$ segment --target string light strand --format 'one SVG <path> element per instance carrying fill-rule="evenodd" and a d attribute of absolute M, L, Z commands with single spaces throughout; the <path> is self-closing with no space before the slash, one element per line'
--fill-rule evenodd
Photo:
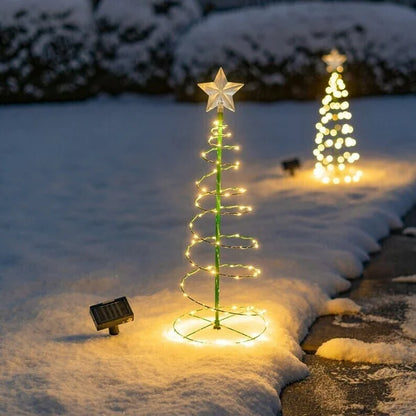
<path fill-rule="evenodd" d="M 193 268 L 181 279 L 180 286 L 183 296 L 201 307 L 181 316 L 173 323 L 174 331 L 183 338 L 200 343 L 217 343 L 218 339 L 204 338 L 203 333 L 212 329 L 223 329 L 229 334 L 233 334 L 232 340 L 225 343 L 237 344 L 252 341 L 258 338 L 266 331 L 267 323 L 263 311 L 258 310 L 252 306 L 237 306 L 225 307 L 219 303 L 219 287 L 221 278 L 238 280 L 255 278 L 260 275 L 261 271 L 258 267 L 241 263 L 221 263 L 221 250 L 235 249 L 244 250 L 260 247 L 258 241 L 253 237 L 237 233 L 227 234 L 221 232 L 221 216 L 235 216 L 239 217 L 253 211 L 251 206 L 223 203 L 229 198 L 244 195 L 247 189 L 240 187 L 222 187 L 221 176 L 223 172 L 239 169 L 240 161 L 228 162 L 223 161 L 223 151 L 236 152 L 240 151 L 240 146 L 222 142 L 231 138 L 231 134 L 227 130 L 228 126 L 223 123 L 223 107 L 218 106 L 217 120 L 214 121 L 208 140 L 209 148 L 201 153 L 202 159 L 215 167 L 195 182 L 198 191 L 194 205 L 200 211 L 189 221 L 189 228 L 192 238 L 185 250 L 185 256 Z M 215 281 L 215 301 L 212 305 L 204 302 L 189 294 L 185 287 L 189 278 L 208 276 Z M 195 247 L 206 244 L 215 250 L 215 262 L 211 264 L 200 264 L 193 256 L 192 252 Z M 205 217 L 216 217 L 216 235 L 206 235 L 198 229 L 198 222 Z M 236 317 L 254 319 L 258 329 L 248 332 L 233 325 Z M 213 196 L 217 200 L 214 208 L 208 206 L 208 202 Z M 191 319 L 194 324 L 184 325 L 184 321 L 188 323 Z M 209 183 L 216 179 L 216 187 Z M 195 320 L 200 322 L 195 328 Z"/>
<path fill-rule="evenodd" d="M 331 183 L 335 184 L 357 182 L 359 181 L 362 175 L 362 171 L 358 170 L 353 165 L 360 157 L 359 153 L 355 151 L 356 141 L 352 136 L 354 130 L 349 121 L 352 117 L 347 99 L 349 95 L 342 77 L 343 68 L 342 64 L 346 59 L 346 55 L 340 55 L 337 50 L 332 50 L 330 54 L 323 57 L 323 59 L 327 64 L 327 70 L 331 73 L 319 113 L 322 119 L 316 125 L 315 148 L 312 153 L 316 158 L 314 176 L 327 184 Z"/>

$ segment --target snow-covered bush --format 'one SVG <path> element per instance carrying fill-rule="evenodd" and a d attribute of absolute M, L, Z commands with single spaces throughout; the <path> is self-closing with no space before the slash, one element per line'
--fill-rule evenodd
<path fill-rule="evenodd" d="M 84 0 L 0 0 L 0 102 L 14 101 L 55 100 L 83 97 L 89 93 L 89 82 L 94 73 L 94 60 L 95 34 L 90 1 Z"/>
<path fill-rule="evenodd" d="M 167 81 L 172 60 L 173 45 L 179 35 L 201 16 L 201 10 L 197 0 L 103 0 L 99 3 L 96 13 L 96 21 L 99 34 L 99 43 L 97 55 L 102 88 L 112 92 L 119 92 L 127 90 L 152 92 L 156 93 L 166 91 L 168 85 Z"/>
<path fill-rule="evenodd" d="M 229 9 L 236 8 L 251 6 L 256 6 L 268 4 L 276 2 L 285 1 L 287 2 L 289 0 L 199 0 L 200 3 L 205 13 L 207 13 L 218 10 L 225 10 Z"/>
<path fill-rule="evenodd" d="M 223 10 L 242 7 L 263 5 L 273 3 L 285 2 L 287 3 L 292 2 L 302 1 L 300 0 L 198 0 L 202 6 L 204 11 L 209 12 L 216 10 Z M 362 2 L 364 1 L 381 2 L 385 1 L 397 4 L 403 4 L 412 7 L 416 7 L 416 0 L 354 0 Z M 340 2 L 345 0 L 334 0 Z M 335 1 L 333 0 L 323 0 L 326 1 Z M 314 0 L 308 0 L 311 1 L 316 1 Z"/>
<path fill-rule="evenodd" d="M 345 77 L 349 92 L 353 95 L 362 95 L 384 93 L 403 93 L 416 91 L 416 11 L 406 7 L 386 4 L 344 2 L 340 3 L 315 2 L 311 3 L 280 4 L 212 14 L 185 34 L 176 50 L 171 82 L 179 99 L 197 99 L 204 96 L 195 83 L 212 79 L 219 66 L 223 66 L 232 81 L 246 83 L 239 94 L 240 98 L 271 100 L 282 98 L 292 98 L 305 99 L 323 95 L 328 74 L 320 57 L 336 47 L 349 58 L 345 65 Z"/>

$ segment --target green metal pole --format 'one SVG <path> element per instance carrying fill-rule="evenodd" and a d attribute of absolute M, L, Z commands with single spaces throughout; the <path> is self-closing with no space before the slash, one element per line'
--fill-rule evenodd
<path fill-rule="evenodd" d="M 216 167 L 217 171 L 216 180 L 216 210 L 215 247 L 215 266 L 216 270 L 215 281 L 215 316 L 214 329 L 221 329 L 218 310 L 219 306 L 220 286 L 220 238 L 221 230 L 220 232 L 221 224 L 221 175 L 222 153 L 223 119 L 223 106 L 219 104 L 217 115 L 218 126 L 217 153 L 217 163 Z"/>

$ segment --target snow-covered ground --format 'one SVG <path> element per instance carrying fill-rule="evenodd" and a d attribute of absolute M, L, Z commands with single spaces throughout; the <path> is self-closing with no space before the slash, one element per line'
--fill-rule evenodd
<path fill-rule="evenodd" d="M 241 218 L 235 226 L 237 231 L 247 230 L 260 241 L 260 250 L 247 254 L 264 272 L 254 283 L 239 281 L 223 297 L 237 303 L 249 303 L 267 310 L 269 327 L 264 338 L 250 346 L 199 346 L 176 342 L 171 336 L 172 320 L 194 307 L 181 294 L 178 287 L 181 276 L 190 269 L 182 254 L 190 235 L 186 225 L 193 214 L 194 182 L 208 167 L 198 157 L 205 144 L 213 115 L 204 113 L 204 105 L 176 103 L 170 98 L 124 97 L 117 99 L 102 97 L 87 102 L 0 107 L 0 177 L 0 316 L 1 339 L 0 350 L 0 413 L 10 415 L 275 415 L 280 406 L 279 393 L 283 385 L 307 375 L 299 343 L 317 315 L 340 309 L 328 299 L 351 285 L 347 279 L 359 276 L 369 252 L 378 250 L 377 239 L 389 233 L 389 228 L 400 226 L 400 217 L 416 200 L 416 132 L 413 119 L 416 96 L 351 100 L 351 109 L 364 180 L 353 186 L 324 186 L 311 178 L 314 125 L 318 118 L 319 102 L 260 104 L 236 102 L 236 113 L 225 113 L 236 142 L 241 144 L 242 169 L 233 175 L 248 189 L 246 200 L 256 207 L 252 215 Z M 88 305 L 127 294 L 135 314 L 135 322 L 121 326 L 118 337 L 96 332 L 88 312 Z M 283 176 L 279 166 L 281 159 L 298 155 L 304 162 L 302 171 L 294 179 Z"/>

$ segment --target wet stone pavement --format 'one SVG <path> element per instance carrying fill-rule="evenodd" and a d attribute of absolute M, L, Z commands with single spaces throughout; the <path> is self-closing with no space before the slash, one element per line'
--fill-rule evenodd
<path fill-rule="evenodd" d="M 357 363 L 325 359 L 315 355 L 316 350 L 324 342 L 334 338 L 352 338 L 367 342 L 403 343 L 416 345 L 414 337 L 415 330 L 409 332 L 406 328 L 410 314 L 416 317 L 416 283 L 392 282 L 393 277 L 416 275 L 416 237 L 402 235 L 402 230 L 396 230 L 382 242 L 382 247 L 380 252 L 372 256 L 361 278 L 353 281 L 351 290 L 341 296 L 349 297 L 362 307 L 361 313 L 354 315 L 323 316 L 317 319 L 302 344 L 305 353 L 304 360 L 310 371 L 310 376 L 306 379 L 286 387 L 281 396 L 283 416 L 329 416 L 382 415 L 416 416 L 416 389 L 409 395 L 409 386 L 416 386 L 416 364 L 404 365 Z M 416 205 L 404 218 L 404 227 L 416 227 Z M 398 396 L 398 389 L 403 383 L 403 394 Z"/>

